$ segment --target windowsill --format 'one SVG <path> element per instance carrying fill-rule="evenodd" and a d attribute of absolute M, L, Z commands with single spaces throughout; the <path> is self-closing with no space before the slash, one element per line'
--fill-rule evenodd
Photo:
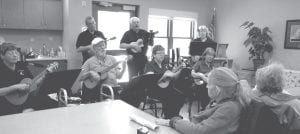
<path fill-rule="evenodd" d="M 120 50 L 106 50 L 106 53 L 109 55 L 115 56 L 122 55 L 127 55 L 127 54 L 126 50 L 122 49 L 118 49 Z"/>

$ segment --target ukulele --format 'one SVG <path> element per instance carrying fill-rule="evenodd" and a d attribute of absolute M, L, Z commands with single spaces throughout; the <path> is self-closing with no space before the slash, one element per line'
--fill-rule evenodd
<path fill-rule="evenodd" d="M 10 93 L 8 93 L 5 97 L 7 101 L 14 105 L 20 105 L 25 103 L 28 98 L 29 94 L 34 91 L 38 91 L 38 86 L 37 80 L 38 80 L 42 77 L 44 77 L 47 73 L 51 72 L 59 66 L 58 62 L 53 62 L 53 63 L 49 65 L 49 66 L 33 79 L 27 78 L 22 79 L 20 83 L 28 84 L 29 86 L 29 90 L 27 91 L 14 91 Z"/>
<path fill-rule="evenodd" d="M 114 40 L 117 38 L 114 36 L 110 38 L 104 41 L 109 41 Z"/>
<path fill-rule="evenodd" d="M 194 83 L 197 85 L 201 85 L 205 83 L 205 81 L 201 78 L 192 78 L 194 79 Z M 208 73 L 204 74 L 206 76 L 204 77 L 208 77 Z"/>
<path fill-rule="evenodd" d="M 159 81 L 158 79 L 157 85 L 162 88 L 164 88 L 168 87 L 172 79 L 173 79 L 177 77 L 178 77 L 178 76 L 180 72 L 181 71 L 177 71 L 176 73 L 170 71 L 166 71 L 163 75 Z"/>
<path fill-rule="evenodd" d="M 164 88 L 168 87 L 169 83 L 170 85 L 171 80 L 178 77 L 180 73 L 180 71 L 184 68 L 190 68 L 185 66 L 187 65 L 183 62 L 180 63 L 179 60 L 173 67 L 172 71 L 168 70 L 166 71 L 158 82 L 159 83 L 157 83 L 159 87 Z"/>
<path fill-rule="evenodd" d="M 144 46 L 143 42 L 143 39 L 139 39 L 135 42 L 134 42 L 140 49 L 136 50 L 138 49 L 132 48 L 131 47 L 131 51 L 134 53 L 138 53 L 142 51 L 141 47 L 142 48 Z"/>
<path fill-rule="evenodd" d="M 158 33 L 158 31 L 152 32 L 154 31 L 150 30 L 151 31 L 146 33 L 150 36 L 146 39 L 145 39 L 142 37 L 143 38 L 139 37 L 140 38 L 136 41 L 132 43 L 135 43 L 140 49 L 136 50 L 138 49 L 133 48 L 129 49 L 134 53 L 139 53 L 143 50 L 141 48 L 144 46 L 143 42 L 144 40 L 148 40 L 149 41 L 148 44 L 150 44 L 151 47 L 153 45 L 153 41 L 154 35 Z"/>
<path fill-rule="evenodd" d="M 100 81 L 92 79 L 90 75 L 88 76 L 87 77 L 83 79 L 83 82 L 87 88 L 91 89 L 97 86 L 99 82 Z M 97 72 L 100 76 L 104 74 L 105 73 L 109 72 L 109 71 L 117 66 L 119 66 L 117 65 L 123 61 L 119 61 L 115 63 L 110 66 L 109 66 L 101 71 L 99 72 Z"/>

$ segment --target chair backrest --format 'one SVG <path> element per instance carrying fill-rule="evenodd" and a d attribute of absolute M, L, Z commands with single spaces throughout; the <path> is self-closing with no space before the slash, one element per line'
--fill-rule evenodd
<path fill-rule="evenodd" d="M 68 104 L 68 96 L 67 92 L 64 88 L 60 88 L 58 92 L 58 106 L 61 107 L 66 107 Z"/>
<path fill-rule="evenodd" d="M 104 100 L 103 99 L 103 97 L 110 98 L 112 100 L 114 100 L 115 96 L 114 98 L 114 91 L 112 87 L 110 85 L 106 84 L 102 84 L 100 88 L 100 101 Z M 108 89 L 109 93 L 110 94 L 105 93 L 104 89 Z"/>
<path fill-rule="evenodd" d="M 261 102 L 254 100 L 252 100 L 248 107 L 242 112 L 240 120 L 240 126 L 237 133 L 240 134 L 286 134 L 288 131 L 287 127 L 281 124 L 280 123 L 278 118 L 276 114 L 272 111 L 270 107 Z"/>

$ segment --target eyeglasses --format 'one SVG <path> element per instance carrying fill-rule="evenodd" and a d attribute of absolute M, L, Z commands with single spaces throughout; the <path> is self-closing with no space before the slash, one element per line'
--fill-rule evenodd
<path fill-rule="evenodd" d="M 157 55 L 165 55 L 165 52 L 163 51 L 158 51 L 154 54 Z"/>
<path fill-rule="evenodd" d="M 20 53 L 16 50 L 10 50 L 12 51 L 7 51 L 6 54 L 10 55 L 14 55 L 18 56 L 19 54 Z"/>

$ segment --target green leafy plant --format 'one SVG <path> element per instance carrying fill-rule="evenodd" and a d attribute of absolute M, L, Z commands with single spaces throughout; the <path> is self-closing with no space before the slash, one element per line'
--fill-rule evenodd
<path fill-rule="evenodd" d="M 272 43 L 272 38 L 270 37 L 270 33 L 272 33 L 269 28 L 270 27 L 265 27 L 262 29 L 256 26 L 255 27 L 253 22 L 246 21 L 239 27 L 243 27 L 245 30 L 249 30 L 248 33 L 248 37 L 244 42 L 245 47 L 246 47 L 250 46 L 248 51 L 250 55 L 249 60 L 254 59 L 264 59 L 264 53 L 267 52 L 272 52 L 273 48 Z"/>

